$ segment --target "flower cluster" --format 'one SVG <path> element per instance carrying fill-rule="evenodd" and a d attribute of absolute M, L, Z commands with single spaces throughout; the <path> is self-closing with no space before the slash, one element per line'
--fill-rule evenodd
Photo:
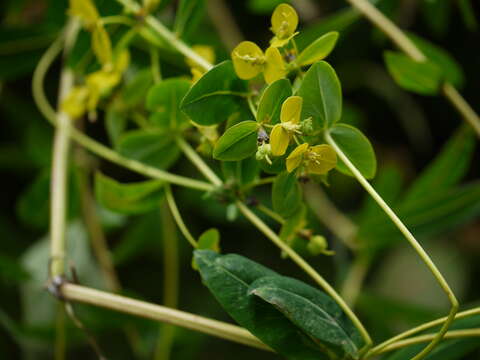
<path fill-rule="evenodd" d="M 235 70 L 239 78 L 246 80 L 251 79 L 262 73 L 266 82 L 269 84 L 279 79 L 286 77 L 289 71 L 288 65 L 285 61 L 279 49 L 287 45 L 297 33 L 295 31 L 298 25 L 298 16 L 293 7 L 287 4 L 280 4 L 275 10 L 271 18 L 271 29 L 275 36 L 270 41 L 270 46 L 265 52 L 255 43 L 248 41 L 243 41 L 232 51 L 231 55 Z"/>

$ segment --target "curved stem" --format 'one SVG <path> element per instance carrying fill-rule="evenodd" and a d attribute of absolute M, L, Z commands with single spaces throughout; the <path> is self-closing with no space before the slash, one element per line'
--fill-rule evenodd
<path fill-rule="evenodd" d="M 326 141 L 334 148 L 337 154 L 361 185 L 377 203 L 381 208 L 390 218 L 395 225 L 401 232 L 417 253 L 432 273 L 441 287 L 448 297 L 451 304 L 451 308 L 449 314 L 442 327 L 430 344 L 429 344 L 411 360 L 419 360 L 424 358 L 441 340 L 448 329 L 454 318 L 459 306 L 458 302 L 453 292 L 445 279 L 429 256 L 408 229 L 393 211 L 352 163 L 339 147 L 327 131 L 325 134 Z"/>
<path fill-rule="evenodd" d="M 200 181 L 169 173 L 160 169 L 149 166 L 135 160 L 123 157 L 118 153 L 94 140 L 71 126 L 69 121 L 63 125 L 68 128 L 68 135 L 78 143 L 90 151 L 110 161 L 146 176 L 165 181 L 174 184 L 204 191 L 210 191 L 214 189 L 213 185 Z M 43 86 L 46 73 L 56 57 L 61 51 L 63 37 L 59 37 L 44 54 L 38 64 L 33 75 L 32 87 L 33 97 L 36 104 L 43 116 L 55 126 L 58 126 L 56 114 L 46 98 Z"/>
<path fill-rule="evenodd" d="M 213 65 L 196 53 L 188 46 L 184 42 L 179 39 L 168 29 L 159 21 L 154 17 L 150 15 L 147 15 L 144 21 L 159 35 L 165 40 L 174 48 L 185 56 L 193 61 L 202 68 L 207 71 L 211 69 Z M 117 2 L 121 3 L 129 12 L 133 12 L 135 14 L 139 14 L 142 9 L 140 5 L 132 0 L 117 0 Z"/>
<path fill-rule="evenodd" d="M 61 286 L 61 292 L 65 299 L 72 301 L 76 301 L 122 312 L 137 316 L 167 323 L 179 326 L 211 335 L 260 349 L 271 351 L 271 349 L 247 331 L 241 327 L 170 308 L 105 292 L 74 284 L 67 283 Z"/>
<path fill-rule="evenodd" d="M 274 220 L 280 224 L 284 224 L 285 223 L 285 219 L 283 219 L 283 217 L 278 214 L 262 204 L 258 204 L 256 207 L 257 209 Z"/>
<path fill-rule="evenodd" d="M 223 184 L 222 180 L 218 177 L 204 161 L 192 147 L 181 137 L 177 137 L 176 140 L 177 143 L 180 148 L 187 157 L 197 168 L 205 177 L 207 179 L 213 184 L 217 186 L 222 186 Z"/>
<path fill-rule="evenodd" d="M 197 248 L 198 246 L 197 242 L 188 229 L 183 221 L 183 220 L 177 206 L 170 187 L 168 184 L 165 187 L 165 193 L 166 199 L 172 215 L 179 229 L 184 236 L 192 246 L 193 248 Z"/>
<path fill-rule="evenodd" d="M 436 334 L 425 334 L 412 338 L 404 340 L 399 341 L 391 344 L 383 348 L 379 351 L 374 354 L 376 355 L 391 351 L 411 345 L 430 341 L 435 338 Z M 443 339 L 456 339 L 461 338 L 480 337 L 480 328 L 474 329 L 453 330 L 446 332 Z"/>
<path fill-rule="evenodd" d="M 447 319 L 447 317 L 443 317 L 438 319 L 428 322 L 406 331 L 391 338 L 376 346 L 372 348 L 368 355 L 369 357 L 381 352 L 386 347 L 402 339 L 406 338 L 415 334 L 439 325 L 443 324 Z M 480 307 L 460 312 L 456 313 L 454 320 L 480 314 Z"/>
<path fill-rule="evenodd" d="M 286 244 L 255 214 L 244 204 L 241 201 L 237 200 L 236 205 L 243 215 L 280 249 L 284 252 L 303 270 L 328 294 L 334 299 L 359 331 L 366 343 L 364 349 L 368 349 L 371 345 L 372 341 L 368 333 L 361 322 L 345 302 L 330 284 L 307 263 L 302 257 Z"/>
<path fill-rule="evenodd" d="M 414 60 L 420 62 L 425 61 L 427 58 L 417 46 L 410 40 L 406 34 L 372 4 L 367 0 L 347 0 L 350 4 L 358 10 L 383 32 L 407 55 Z M 447 82 L 442 89 L 445 96 L 461 115 L 474 129 L 480 138 L 480 118 L 454 87 L 453 85 Z"/>

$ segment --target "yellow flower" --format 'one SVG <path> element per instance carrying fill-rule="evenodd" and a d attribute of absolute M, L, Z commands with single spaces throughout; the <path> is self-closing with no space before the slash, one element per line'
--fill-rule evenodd
<path fill-rule="evenodd" d="M 275 35 L 271 42 L 271 47 L 280 47 L 285 45 L 292 38 L 296 35 L 295 31 L 298 25 L 298 16 L 294 8 L 287 4 L 281 4 L 277 6 L 272 15 L 271 20 L 272 27 L 270 28 Z"/>
<path fill-rule="evenodd" d="M 215 53 L 212 47 L 207 45 L 192 45 L 192 50 L 210 63 L 215 63 Z M 205 69 L 201 68 L 197 63 L 188 58 L 187 58 L 186 62 L 190 68 L 192 75 L 192 81 L 193 83 L 197 82 L 200 78 L 205 72 Z"/>
<path fill-rule="evenodd" d="M 70 15 L 79 17 L 87 29 L 91 29 L 100 19 L 99 13 L 94 4 L 91 0 L 70 0 L 69 2 L 70 4 L 68 12 Z"/>
<path fill-rule="evenodd" d="M 265 57 L 262 51 L 255 43 L 248 41 L 243 41 L 234 48 L 231 54 L 232 59 L 235 70 L 239 78 L 246 80 L 251 79 L 258 75 L 263 69 L 263 65 L 265 61 Z"/>
<path fill-rule="evenodd" d="M 89 93 L 89 89 L 85 86 L 76 86 L 72 88 L 72 89 L 66 97 L 61 104 L 61 110 L 67 114 L 74 119 L 79 118 L 85 114 L 86 110 L 86 103 L 88 99 Z"/>
<path fill-rule="evenodd" d="M 277 80 L 285 77 L 288 74 L 285 63 L 278 49 L 271 47 L 266 50 L 265 55 L 263 52 L 255 43 L 248 41 L 243 41 L 232 51 L 231 55 L 235 71 L 239 78 L 246 80 L 252 79 L 262 72 L 267 83 L 269 84 Z"/>
<path fill-rule="evenodd" d="M 286 159 L 286 167 L 288 172 L 291 172 L 300 166 L 303 162 L 307 171 L 307 172 L 312 174 L 323 175 L 327 173 L 336 166 L 337 160 L 336 154 L 333 148 L 329 145 L 325 144 L 310 146 L 306 143 L 304 143 L 295 148 Z"/>
<path fill-rule="evenodd" d="M 300 133 L 300 119 L 302 108 L 303 99 L 298 96 L 291 96 L 286 99 L 282 105 L 280 116 L 281 123 L 274 126 L 271 132 L 270 137 L 271 150 L 273 156 L 280 156 L 285 154 L 291 139 L 294 133 Z"/>

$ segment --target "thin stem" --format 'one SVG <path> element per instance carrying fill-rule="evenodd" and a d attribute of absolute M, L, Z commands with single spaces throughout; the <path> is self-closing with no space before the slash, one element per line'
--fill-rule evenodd
<path fill-rule="evenodd" d="M 250 110 L 255 119 L 257 118 L 257 111 L 253 103 L 252 97 L 250 96 L 247 97 L 247 102 Z"/>
<path fill-rule="evenodd" d="M 422 62 L 428 59 L 415 44 L 410 40 L 406 34 L 372 4 L 367 0 L 347 0 L 351 5 L 357 9 L 392 40 L 401 50 L 415 61 Z M 444 86 L 442 90 L 445 96 L 462 116 L 474 129 L 480 138 L 480 118 L 451 84 L 447 82 Z"/>
<path fill-rule="evenodd" d="M 353 250 L 357 249 L 358 245 L 354 240 L 358 230 L 356 225 L 346 216 L 341 212 L 337 208 L 331 201 L 319 185 L 311 184 L 305 184 L 303 188 L 305 192 L 305 198 L 313 212 L 322 223 L 339 239 L 348 247 Z"/>
<path fill-rule="evenodd" d="M 61 288 L 62 295 L 68 300 L 89 304 L 141 317 L 163 322 L 197 331 L 221 338 L 264 350 L 272 350 L 246 330 L 240 327 L 178 310 L 133 299 L 126 297 L 105 292 L 74 284 L 66 283 Z"/>
<path fill-rule="evenodd" d="M 165 193 L 166 199 L 172 215 L 179 229 L 186 239 L 191 244 L 193 248 L 197 248 L 198 246 L 197 242 L 188 229 L 185 224 L 182 218 L 177 206 L 170 187 L 169 185 L 165 185 Z"/>
<path fill-rule="evenodd" d="M 68 128 L 68 135 L 78 143 L 92 152 L 112 162 L 148 177 L 163 180 L 170 183 L 195 189 L 205 191 L 210 191 L 214 189 L 214 186 L 204 182 L 169 173 L 165 171 L 144 164 L 135 160 L 123 157 L 118 153 L 96 141 L 74 128 L 73 129 L 69 122 L 63 125 Z M 49 103 L 46 97 L 43 86 L 46 73 L 56 57 L 60 52 L 62 48 L 62 37 L 59 37 L 44 54 L 38 64 L 33 76 L 32 89 L 34 99 L 37 106 L 45 118 L 51 122 L 54 126 L 58 126 L 55 112 Z"/>
<path fill-rule="evenodd" d="M 242 187 L 242 191 L 246 191 L 258 186 L 260 186 L 273 183 L 275 181 L 276 177 L 277 176 L 269 176 L 271 177 L 267 177 L 261 178 L 253 182 Z"/>
<path fill-rule="evenodd" d="M 163 302 L 165 306 L 172 308 L 178 308 L 179 278 L 178 243 L 176 229 L 167 204 L 162 204 L 161 211 L 162 237 L 164 252 L 163 261 L 164 269 Z M 169 324 L 162 324 L 160 327 L 160 332 L 156 347 L 154 360 L 169 360 L 175 333 L 175 327 Z"/>
<path fill-rule="evenodd" d="M 419 353 L 411 360 L 419 360 L 424 358 L 441 340 L 448 329 L 454 318 L 459 306 L 458 302 L 453 292 L 445 279 L 429 256 L 408 229 L 393 211 L 352 163 L 339 147 L 327 131 L 325 135 L 326 140 L 335 150 L 337 154 L 358 181 L 388 216 L 405 237 L 432 273 L 448 297 L 451 304 L 451 308 L 448 317 L 440 330 L 430 344 L 429 344 Z"/>
<path fill-rule="evenodd" d="M 58 276 L 64 274 L 65 256 L 65 238 L 67 210 L 67 175 L 69 151 L 70 144 L 69 137 L 69 123 L 71 119 L 66 113 L 59 111 L 57 115 L 52 108 L 52 114 L 58 125 L 54 138 L 50 191 L 50 220 L 51 254 L 51 276 Z M 67 95 L 73 85 L 74 77 L 72 69 L 64 67 L 61 73 L 58 101 L 59 105 Z M 70 20 L 65 30 L 64 43 L 64 55 L 67 55 L 74 43 L 80 26 L 76 20 Z M 60 51 L 63 45 L 63 41 L 59 41 L 56 45 Z"/>
<path fill-rule="evenodd" d="M 431 328 L 443 324 L 447 319 L 447 317 L 444 317 L 428 322 L 406 331 L 395 336 L 376 346 L 369 351 L 368 357 L 372 356 L 382 351 L 386 347 L 400 340 L 408 337 Z M 480 314 L 480 307 L 476 308 L 459 312 L 455 315 L 455 320 L 471 316 Z"/>
<path fill-rule="evenodd" d="M 207 71 L 211 69 L 213 65 L 196 53 L 189 47 L 183 42 L 179 39 L 168 29 L 159 21 L 154 17 L 150 15 L 147 15 L 144 20 L 151 28 L 174 48 L 188 58 Z M 139 14 L 141 10 L 141 6 L 137 3 L 132 0 L 117 0 L 117 2 L 121 3 L 129 12 L 133 12 L 135 14 Z"/>
<path fill-rule="evenodd" d="M 480 121 L 478 116 L 468 103 L 465 100 L 454 86 L 449 83 L 445 83 L 442 88 L 443 94 L 471 126 L 475 130 L 476 134 L 480 137 Z"/>
<path fill-rule="evenodd" d="M 384 347 L 382 350 L 377 352 L 376 355 L 387 352 L 391 351 L 411 345 L 430 341 L 435 338 L 436 334 L 425 334 L 412 338 L 400 341 L 393 343 L 388 346 Z M 463 338 L 480 337 L 480 328 L 473 329 L 453 330 L 445 332 L 444 339 L 454 339 Z"/>
<path fill-rule="evenodd" d="M 263 213 L 271 218 L 280 224 L 284 224 L 285 222 L 285 220 L 278 214 L 262 204 L 258 204 L 256 207 L 259 211 L 263 212 Z"/>
<path fill-rule="evenodd" d="M 178 136 L 176 139 L 177 144 L 186 156 L 209 181 L 216 186 L 222 186 L 223 184 L 222 180 L 218 177 L 197 153 L 182 137 Z"/>
<path fill-rule="evenodd" d="M 237 200 L 236 205 L 245 217 L 279 248 L 285 253 L 303 270 L 328 294 L 335 300 L 362 335 L 365 342 L 365 348 L 370 348 L 372 341 L 368 333 L 361 322 L 345 302 L 330 284 L 319 274 L 299 255 L 289 246 L 285 243 L 255 214 L 244 204 L 241 201 Z"/>
<path fill-rule="evenodd" d="M 359 254 L 355 259 L 349 270 L 346 278 L 343 284 L 342 289 L 340 293 L 346 302 L 349 306 L 353 307 L 356 302 L 369 268 L 370 264 L 370 258 Z"/>
<path fill-rule="evenodd" d="M 155 47 L 151 47 L 150 49 L 151 67 L 153 78 L 155 83 L 159 83 L 162 79 L 161 71 L 160 67 L 159 52 L 157 48 Z"/>

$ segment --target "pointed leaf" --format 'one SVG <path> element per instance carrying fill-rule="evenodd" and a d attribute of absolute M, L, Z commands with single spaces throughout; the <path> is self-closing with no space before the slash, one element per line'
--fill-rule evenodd
<path fill-rule="evenodd" d="M 284 217 L 288 217 L 292 215 L 296 212 L 301 203 L 302 197 L 301 189 L 294 173 L 290 173 L 284 172 L 277 176 L 272 187 L 272 199 L 273 209 L 279 214 Z"/>
<path fill-rule="evenodd" d="M 304 66 L 312 64 L 323 59 L 328 56 L 335 46 L 339 35 L 337 31 L 333 31 L 325 34 L 320 37 L 312 43 L 305 49 L 301 52 L 294 62 L 300 66 Z"/>
<path fill-rule="evenodd" d="M 259 124 L 254 121 L 245 121 L 228 128 L 227 130 L 219 139 L 213 151 L 213 157 L 218 160 L 231 161 L 236 161 L 244 159 L 254 154 L 257 149 L 257 133 Z"/>
<path fill-rule="evenodd" d="M 270 84 L 264 91 L 260 99 L 257 114 L 257 121 L 266 123 L 275 124 L 280 121 L 280 110 L 283 103 L 288 97 L 292 95 L 292 90 L 290 82 L 288 79 L 280 79 Z"/>

